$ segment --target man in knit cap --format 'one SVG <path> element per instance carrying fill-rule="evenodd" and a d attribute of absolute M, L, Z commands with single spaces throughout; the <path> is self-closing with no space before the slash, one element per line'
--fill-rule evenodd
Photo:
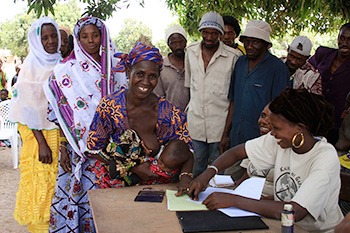
<path fill-rule="evenodd" d="M 270 53 L 268 50 L 272 45 L 270 38 L 271 28 L 269 24 L 263 21 L 257 20 L 252 20 L 248 22 L 245 30 L 240 37 L 240 41 L 244 44 L 246 55 L 241 56 L 236 63 L 234 71 L 232 75 L 229 93 L 230 105 L 225 127 L 220 143 L 220 150 L 222 152 L 229 148 L 245 142 L 250 139 L 258 137 L 260 135 L 257 121 L 263 108 L 275 97 L 279 95 L 289 84 L 289 73 L 285 64 L 278 58 Z M 242 175 L 244 170 L 240 169 L 239 162 L 233 168 L 225 172 L 232 175 L 233 179 L 238 179 Z"/>
<path fill-rule="evenodd" d="M 171 51 L 168 56 L 164 58 L 163 63 L 163 67 L 158 80 L 158 83 L 153 92 L 161 96 L 165 96 L 167 100 L 171 102 L 182 110 L 185 109 L 189 101 L 189 88 L 184 86 L 185 76 L 184 62 L 185 58 L 185 49 L 187 41 L 187 34 L 183 27 L 179 25 L 173 25 L 166 30 L 165 40 Z"/>
<path fill-rule="evenodd" d="M 290 79 L 292 83 L 294 89 L 304 88 L 313 93 L 321 95 L 322 93 L 322 83 L 320 74 L 318 72 L 311 69 L 307 70 L 301 69 L 305 64 L 309 58 L 312 46 L 311 41 L 305 36 L 297 36 L 288 47 L 288 54 L 286 58 L 282 58 L 282 61 L 287 65 L 290 75 Z"/>
<path fill-rule="evenodd" d="M 222 16 L 216 12 L 208 12 L 201 19 L 198 29 L 202 37 L 202 41 L 193 43 L 187 47 L 185 59 L 185 86 L 190 88 L 190 98 L 187 115 L 188 119 L 188 128 L 193 142 L 195 153 L 194 177 L 198 175 L 207 168 L 208 164 L 211 164 L 220 154 L 218 147 L 224 128 L 224 124 L 228 111 L 229 105 L 228 94 L 231 74 L 234 66 L 239 56 L 238 52 L 225 44 L 218 39 L 224 34 L 224 24 Z"/>

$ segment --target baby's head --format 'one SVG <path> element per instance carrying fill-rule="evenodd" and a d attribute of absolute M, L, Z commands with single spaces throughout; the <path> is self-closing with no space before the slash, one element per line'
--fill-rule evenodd
<path fill-rule="evenodd" d="M 188 145 L 184 142 L 180 140 L 171 140 L 165 145 L 164 149 L 160 155 L 158 159 L 158 164 L 160 168 L 164 171 L 168 172 L 181 168 L 183 164 L 187 162 L 191 155 L 191 151 L 189 149 Z"/>

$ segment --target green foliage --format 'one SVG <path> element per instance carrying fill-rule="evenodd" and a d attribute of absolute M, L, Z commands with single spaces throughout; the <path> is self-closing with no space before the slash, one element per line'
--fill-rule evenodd
<path fill-rule="evenodd" d="M 112 16 L 113 12 L 117 11 L 117 9 L 121 9 L 122 8 L 121 4 L 124 7 L 128 8 L 130 5 L 129 0 L 98 0 L 100 1 L 92 0 L 81 0 L 85 3 L 87 3 L 87 7 L 84 10 L 86 11 L 82 14 L 88 16 L 94 16 L 99 18 L 105 20 Z M 142 6 L 144 5 L 144 0 L 137 0 L 136 2 Z"/>
<path fill-rule="evenodd" d="M 157 47 L 160 51 L 162 55 L 163 56 L 167 56 L 168 54 L 169 52 L 170 54 L 170 49 L 164 39 L 162 40 L 160 40 L 156 42 L 155 47 Z"/>
<path fill-rule="evenodd" d="M 78 4 L 77 0 L 71 0 L 67 3 L 61 4 L 57 4 L 54 9 L 55 11 L 55 15 L 50 17 L 53 17 L 58 24 L 59 25 L 66 26 L 70 27 L 73 32 L 74 24 L 75 26 L 76 22 L 81 18 L 81 10 Z"/>
<path fill-rule="evenodd" d="M 350 0 L 289 0 L 285 1 L 275 0 L 242 0 L 244 1 L 231 0 L 165 0 L 169 8 L 178 13 L 181 23 L 191 35 L 198 35 L 197 29 L 201 16 L 206 12 L 212 10 L 216 11 L 223 15 L 231 15 L 240 20 L 244 18 L 248 19 L 261 19 L 269 22 L 273 30 L 273 35 L 279 37 L 288 34 L 295 35 L 306 28 L 310 28 L 316 32 L 324 33 L 328 31 L 337 31 L 339 26 L 350 19 Z M 136 2 L 142 6 L 144 5 L 144 0 L 79 0 L 87 4 L 83 15 L 95 16 L 105 20 L 112 16 L 113 12 L 124 7 L 128 8 L 131 2 Z M 57 0 L 28 0 L 28 12 L 34 11 L 37 17 L 51 13 L 55 15 L 55 11 L 52 6 L 56 4 Z"/>
<path fill-rule="evenodd" d="M 105 20 L 106 19 L 110 17 L 117 8 L 117 6 L 116 4 L 121 0 L 103 0 L 99 1 L 91 0 L 83 0 L 83 2 L 88 4 L 86 8 L 85 9 L 85 13 L 84 11 L 83 15 L 91 15 Z"/>
<path fill-rule="evenodd" d="M 122 6 L 129 7 L 131 0 L 97 0 L 99 1 L 93 0 L 79 0 L 88 5 L 84 10 L 83 16 L 94 16 L 99 18 L 105 20 L 112 16 L 113 12 L 117 11 L 117 9 L 121 9 Z M 43 15 L 47 16 L 50 12 L 53 16 L 58 9 L 54 9 L 54 5 L 56 4 L 56 0 L 28 0 L 28 13 L 35 12 L 37 18 L 39 18 Z M 144 0 L 133 0 L 142 6 L 144 5 Z M 17 0 L 13 0 L 16 2 Z"/>
<path fill-rule="evenodd" d="M 128 53 L 143 34 L 146 38 L 147 36 L 150 41 L 152 37 L 152 31 L 148 26 L 141 22 L 134 19 L 125 19 L 124 21 L 124 25 L 115 39 L 113 39 L 119 51 L 126 53 Z"/>
<path fill-rule="evenodd" d="M 249 19 L 257 19 L 264 20 L 271 25 L 273 32 L 273 36 L 281 37 L 286 34 L 290 34 L 295 35 L 304 30 L 310 28 L 315 32 L 325 33 L 326 32 L 333 32 L 339 30 L 340 25 L 350 20 L 350 1 L 338 0 L 290 0 L 286 1 L 274 0 L 243 0 L 245 1 L 229 0 L 166 0 L 168 7 L 172 10 L 178 13 L 180 22 L 186 29 L 190 35 L 194 35 L 198 34 L 197 29 L 201 18 L 203 14 L 211 10 L 219 12 L 222 15 L 232 15 L 242 22 L 242 18 Z"/>
<path fill-rule="evenodd" d="M 55 5 L 56 1 L 57 0 L 28 0 L 28 9 L 27 13 L 29 14 L 33 9 L 36 14 L 37 18 L 41 18 L 39 17 L 43 14 L 42 13 L 47 16 L 49 13 L 50 11 L 54 16 L 54 10 L 53 5 Z"/>
<path fill-rule="evenodd" d="M 25 13 L 19 14 L 12 19 L 5 22 L 0 25 L 0 47 L 10 49 L 12 54 L 22 58 L 26 57 L 28 50 L 29 45 L 27 39 L 29 29 L 31 25 L 36 19 L 37 15 L 36 16 L 34 12 L 30 12 L 29 14 Z M 56 16 L 48 15 L 53 18 L 54 18 L 59 25 L 69 26 L 72 30 L 76 22 L 80 17 L 80 13 L 81 11 L 77 4 L 77 0 L 73 0 L 69 2 L 62 4 L 58 4 L 55 6 Z"/>
<path fill-rule="evenodd" d="M 0 25 L 0 37 L 1 39 L 0 44 L 2 48 L 6 48 L 10 50 L 12 54 L 16 55 L 19 57 L 23 58 L 27 55 L 28 51 L 28 40 L 27 35 L 32 22 L 34 22 L 36 18 L 33 12 L 28 15 L 24 13 L 16 16 L 13 20 L 8 21 Z"/>

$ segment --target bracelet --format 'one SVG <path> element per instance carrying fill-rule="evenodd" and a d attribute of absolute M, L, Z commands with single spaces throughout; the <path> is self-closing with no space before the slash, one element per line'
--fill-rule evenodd
<path fill-rule="evenodd" d="M 59 139 L 60 144 L 62 142 L 66 142 L 67 143 L 68 142 L 66 138 L 67 137 L 64 137 L 60 136 Z"/>
<path fill-rule="evenodd" d="M 191 173 L 186 172 L 182 172 L 179 176 L 179 180 L 181 180 L 181 177 L 185 175 L 186 175 L 193 179 L 193 174 Z"/>
<path fill-rule="evenodd" d="M 215 166 L 214 165 L 211 165 L 207 167 L 215 170 L 215 174 L 218 174 L 219 173 L 219 169 Z"/>

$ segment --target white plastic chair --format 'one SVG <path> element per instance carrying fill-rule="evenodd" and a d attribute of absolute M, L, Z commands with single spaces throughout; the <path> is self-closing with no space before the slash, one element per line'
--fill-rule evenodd
<path fill-rule="evenodd" d="M 0 140 L 9 140 L 11 144 L 11 150 L 13 166 L 14 169 L 18 168 L 19 160 L 19 152 L 21 148 L 20 137 L 17 130 L 17 123 L 13 123 L 8 120 L 9 110 L 9 106 L 10 100 L 7 100 L 0 102 Z"/>

